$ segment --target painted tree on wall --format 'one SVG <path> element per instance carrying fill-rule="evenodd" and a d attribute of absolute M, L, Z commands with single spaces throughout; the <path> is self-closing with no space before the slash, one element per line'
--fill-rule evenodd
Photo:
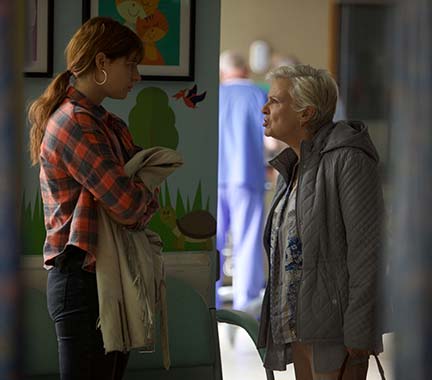
<path fill-rule="evenodd" d="M 164 251 L 205 250 L 211 250 L 213 245 L 212 237 L 216 234 L 216 222 L 214 218 L 209 212 L 209 198 L 204 209 L 203 205 L 201 183 L 199 182 L 194 196 L 192 208 L 188 196 L 186 200 L 186 207 L 182 193 L 177 189 L 176 203 L 173 205 L 167 181 L 160 194 L 160 210 L 154 215 L 148 227 L 158 233 L 164 243 Z M 136 144 L 145 148 L 161 146 L 176 150 L 179 140 L 179 136 L 175 124 L 175 115 L 169 104 L 169 98 L 163 89 L 152 87 L 142 89 L 137 96 L 137 101 L 129 115 L 129 128 Z"/>
<path fill-rule="evenodd" d="M 162 89 L 154 87 L 149 87 L 144 89 L 138 94 L 136 104 L 132 109 L 129 115 L 129 127 L 132 134 L 137 145 L 147 148 L 157 146 L 161 146 L 173 149 L 177 149 L 179 138 L 178 132 L 175 126 L 175 114 L 169 104 L 169 97 Z"/>

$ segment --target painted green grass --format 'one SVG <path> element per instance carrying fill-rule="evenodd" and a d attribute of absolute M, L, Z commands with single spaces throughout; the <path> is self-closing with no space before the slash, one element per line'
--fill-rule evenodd
<path fill-rule="evenodd" d="M 44 223 L 43 206 L 40 194 L 38 191 L 33 207 L 31 201 L 27 199 L 25 192 L 22 197 L 21 214 L 21 221 L 20 221 L 23 240 L 22 245 L 24 255 L 42 255 L 44 241 L 46 235 Z"/>
<path fill-rule="evenodd" d="M 22 245 L 24 255 L 41 255 L 46 234 L 44 225 L 43 206 L 39 191 L 38 191 L 33 207 L 31 202 L 24 193 L 22 198 L 21 217 L 21 224 L 23 240 Z M 188 196 L 185 203 L 183 196 L 177 189 L 175 204 L 173 205 L 167 181 L 166 180 L 159 196 L 160 207 L 164 207 L 170 205 L 175 209 L 177 220 L 192 211 L 201 210 L 209 211 L 210 198 L 207 197 L 205 208 L 203 208 L 203 199 L 201 182 L 199 182 L 192 202 L 192 207 Z M 150 221 L 149 228 L 159 234 L 164 244 L 163 252 L 179 250 L 175 246 L 175 236 L 170 228 L 160 220 L 159 212 L 157 212 Z M 184 250 L 189 251 L 195 251 L 204 249 L 202 243 L 185 242 Z"/>

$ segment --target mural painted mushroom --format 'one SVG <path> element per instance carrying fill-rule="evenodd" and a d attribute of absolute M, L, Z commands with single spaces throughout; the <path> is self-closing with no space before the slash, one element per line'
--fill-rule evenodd
<path fill-rule="evenodd" d="M 175 242 L 175 247 L 179 250 L 184 250 L 184 246 L 185 242 L 198 243 L 202 243 L 202 249 L 211 250 L 213 247 L 211 238 L 216 234 L 216 220 L 209 212 L 202 210 L 191 211 L 182 217 L 177 219 L 175 210 L 170 206 L 163 207 L 159 210 L 161 221 L 167 225 L 171 230 L 176 239 Z"/>

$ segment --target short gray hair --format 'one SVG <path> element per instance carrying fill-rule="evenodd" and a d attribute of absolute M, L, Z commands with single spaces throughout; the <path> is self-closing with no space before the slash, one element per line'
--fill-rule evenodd
<path fill-rule="evenodd" d="M 290 95 L 293 101 L 293 110 L 297 112 L 301 112 L 309 106 L 312 106 L 316 111 L 310 122 L 311 127 L 316 128 L 332 120 L 335 112 L 338 95 L 338 87 L 335 81 L 329 72 L 323 69 L 315 69 L 309 65 L 299 64 L 294 65 L 281 66 L 272 70 L 266 75 L 266 79 L 270 80 L 277 79 L 288 79 L 291 84 L 288 89 Z"/>
<path fill-rule="evenodd" d="M 229 72 L 230 71 L 247 69 L 247 63 L 245 59 L 239 52 L 231 50 L 227 50 L 223 52 L 222 52 L 220 56 L 220 70 L 223 71 Z"/>

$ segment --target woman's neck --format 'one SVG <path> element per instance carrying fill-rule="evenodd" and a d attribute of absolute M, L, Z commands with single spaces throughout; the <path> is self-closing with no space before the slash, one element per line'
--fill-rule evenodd
<path fill-rule="evenodd" d="M 106 96 L 105 96 L 99 87 L 98 89 L 91 81 L 91 79 L 83 78 L 77 78 L 75 81 L 74 86 L 77 90 L 86 96 L 90 101 L 96 105 L 100 105 Z"/>
<path fill-rule="evenodd" d="M 293 149 L 297 156 L 300 161 L 301 155 L 301 145 L 303 141 L 307 141 L 312 140 L 315 135 L 309 128 L 306 128 L 302 127 L 301 132 L 301 134 L 298 139 L 296 144 L 292 144 L 291 146 L 288 142 L 288 145 Z"/>

